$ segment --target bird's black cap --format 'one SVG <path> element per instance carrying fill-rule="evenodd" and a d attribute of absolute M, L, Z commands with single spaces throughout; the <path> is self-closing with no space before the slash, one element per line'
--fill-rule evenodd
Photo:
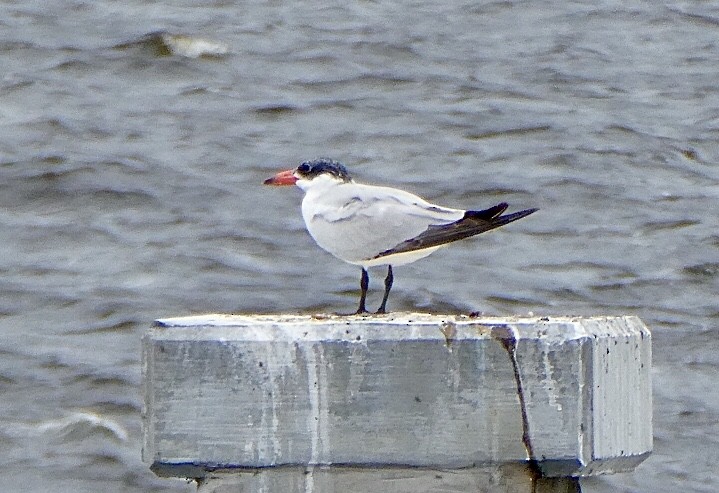
<path fill-rule="evenodd" d="M 297 167 L 296 171 L 302 178 L 310 180 L 319 175 L 327 173 L 336 177 L 345 182 L 350 182 L 352 179 L 344 165 L 337 161 L 326 158 L 319 158 L 317 159 L 303 162 Z"/>

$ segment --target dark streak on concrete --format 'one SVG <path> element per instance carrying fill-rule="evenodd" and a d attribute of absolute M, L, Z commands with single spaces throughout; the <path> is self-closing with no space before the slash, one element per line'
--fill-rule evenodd
<path fill-rule="evenodd" d="M 542 476 L 540 468 L 534 452 L 530 434 L 527 410 L 521 376 L 516 356 L 516 349 L 517 341 L 511 328 L 504 326 L 492 327 L 492 338 L 500 342 L 509 355 L 512 365 L 516 383 L 521 412 L 523 429 L 522 440 L 528 455 L 528 465 L 534 481 Z"/>

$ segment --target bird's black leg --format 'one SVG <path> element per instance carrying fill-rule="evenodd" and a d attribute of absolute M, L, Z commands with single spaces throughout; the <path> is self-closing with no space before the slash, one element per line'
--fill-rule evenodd
<path fill-rule="evenodd" d="M 369 284 L 369 277 L 366 269 L 362 268 L 361 283 L 360 281 L 361 293 L 360 300 L 358 309 L 356 314 L 362 314 L 367 312 L 365 305 L 367 292 Z"/>
<path fill-rule="evenodd" d="M 382 314 L 386 313 L 386 304 L 393 282 L 393 274 L 392 267 L 390 264 L 388 267 L 388 271 L 387 275 L 385 279 L 385 290 L 382 302 L 377 312 L 378 314 Z"/>

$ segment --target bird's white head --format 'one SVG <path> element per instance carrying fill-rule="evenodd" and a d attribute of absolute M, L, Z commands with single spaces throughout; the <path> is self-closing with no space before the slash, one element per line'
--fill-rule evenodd
<path fill-rule="evenodd" d="M 321 158 L 301 163 L 297 168 L 283 171 L 264 181 L 264 184 L 268 185 L 281 186 L 296 185 L 304 190 L 322 183 L 328 184 L 333 183 L 347 183 L 353 181 L 347 170 L 340 162 L 325 158 Z"/>

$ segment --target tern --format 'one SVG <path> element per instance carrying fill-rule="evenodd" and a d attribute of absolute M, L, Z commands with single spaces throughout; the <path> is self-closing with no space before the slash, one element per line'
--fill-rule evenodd
<path fill-rule="evenodd" d="M 377 313 L 386 313 L 386 304 L 394 279 L 392 267 L 407 264 L 427 256 L 452 242 L 480 234 L 528 216 L 539 209 L 534 208 L 503 215 L 509 204 L 501 203 L 484 210 L 462 210 L 435 205 L 407 191 L 389 187 L 368 185 L 355 182 L 343 164 L 333 160 L 324 158 L 304 162 L 295 168 L 280 172 L 264 181 L 265 185 L 284 186 L 295 185 L 304 191 L 301 211 L 308 232 L 320 247 L 341 260 L 361 267 L 361 292 L 357 314 L 367 313 L 365 304 L 369 282 L 368 267 L 388 265 L 383 298 Z"/>

